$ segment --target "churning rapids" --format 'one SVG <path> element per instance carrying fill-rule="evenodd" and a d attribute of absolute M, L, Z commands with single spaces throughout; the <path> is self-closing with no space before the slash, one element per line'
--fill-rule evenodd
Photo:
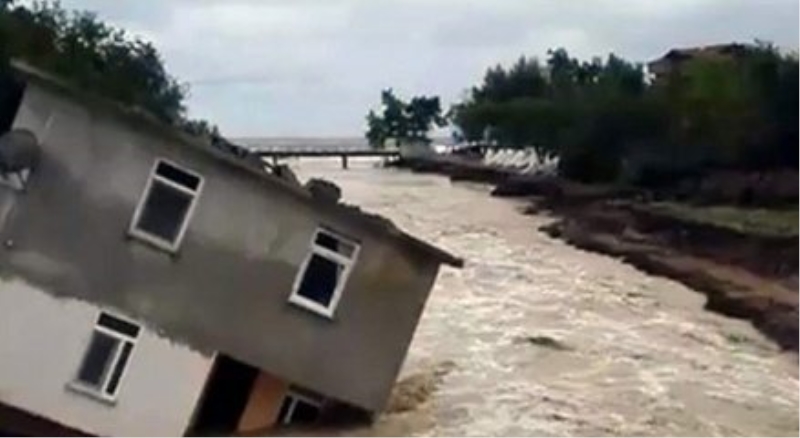
<path fill-rule="evenodd" d="M 703 311 L 704 296 L 672 281 L 645 274 L 610 257 L 574 249 L 537 231 L 549 218 L 519 215 L 515 201 L 491 198 L 486 187 L 449 182 L 446 178 L 374 167 L 375 161 L 352 161 L 350 170 L 342 170 L 338 159 L 290 162 L 302 180 L 315 175 L 334 181 L 343 188 L 344 200 L 389 217 L 404 229 L 465 258 L 466 266 L 462 271 L 443 267 L 416 333 L 400 377 L 397 397 L 371 427 L 341 431 L 349 435 L 798 435 L 798 389 L 797 356 L 781 352 L 745 322 Z"/>

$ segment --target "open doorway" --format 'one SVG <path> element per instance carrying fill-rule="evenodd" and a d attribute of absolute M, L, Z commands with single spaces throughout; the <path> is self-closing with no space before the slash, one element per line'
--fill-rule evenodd
<path fill-rule="evenodd" d="M 197 436 L 220 435 L 227 435 L 236 431 L 239 421 L 246 406 L 254 383 L 259 373 L 258 369 L 221 354 L 216 359 L 205 390 L 195 415 L 194 422 L 188 434 Z"/>

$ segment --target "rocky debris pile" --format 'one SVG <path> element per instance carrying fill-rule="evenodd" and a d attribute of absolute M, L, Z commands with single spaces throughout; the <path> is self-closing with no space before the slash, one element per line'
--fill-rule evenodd
<path fill-rule="evenodd" d="M 556 175 L 558 164 L 558 159 L 550 157 L 540 156 L 535 148 L 525 148 L 523 149 L 510 149 L 488 150 L 483 159 L 484 164 L 491 166 L 513 169 L 522 174 L 535 174 Z"/>
<path fill-rule="evenodd" d="M 342 193 L 341 188 L 333 182 L 324 179 L 316 178 L 311 178 L 306 183 L 304 187 L 308 190 L 315 199 L 326 202 L 336 203 L 341 199 Z"/>

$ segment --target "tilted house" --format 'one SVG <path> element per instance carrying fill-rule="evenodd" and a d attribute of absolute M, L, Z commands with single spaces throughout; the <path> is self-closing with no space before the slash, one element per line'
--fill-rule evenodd
<path fill-rule="evenodd" d="M 463 261 L 397 229 L 391 222 L 337 202 L 316 197 L 302 187 L 267 173 L 257 159 L 241 158 L 188 137 L 142 113 L 77 90 L 65 82 L 22 63 L 13 64 L 20 80 L 17 110 L 0 122 L 0 129 L 13 129 L 0 144 L 0 430 L 8 432 L 53 431 L 107 435 L 164 435 L 247 432 L 279 424 L 313 420 L 332 406 L 349 406 L 365 412 L 378 413 L 387 401 L 441 263 L 460 267 Z M 15 102 L 14 93 L 5 93 L 4 105 Z"/>

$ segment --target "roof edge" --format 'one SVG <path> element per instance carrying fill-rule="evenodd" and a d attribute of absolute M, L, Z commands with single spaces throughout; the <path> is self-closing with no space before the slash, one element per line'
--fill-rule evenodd
<path fill-rule="evenodd" d="M 229 153 L 217 149 L 208 142 L 203 142 L 201 138 L 182 132 L 176 127 L 159 120 L 147 111 L 136 107 L 132 107 L 81 88 L 58 76 L 45 71 L 20 58 L 12 58 L 9 63 L 11 68 L 26 77 L 49 86 L 59 88 L 61 92 L 67 93 L 84 102 L 109 107 L 124 117 L 137 122 L 144 123 L 156 130 L 157 134 L 181 143 L 209 155 L 227 165 L 233 166 L 269 185 L 271 189 L 279 190 L 314 208 L 322 209 L 343 220 L 378 234 L 394 239 L 412 249 L 428 254 L 440 263 L 459 268 L 464 267 L 464 260 L 451 254 L 400 229 L 390 220 L 379 215 L 363 212 L 357 207 L 339 203 L 318 202 L 307 190 L 266 172 L 263 168 L 266 164 L 256 157 L 238 158 Z M 376 216 L 384 220 L 376 221 Z"/>

